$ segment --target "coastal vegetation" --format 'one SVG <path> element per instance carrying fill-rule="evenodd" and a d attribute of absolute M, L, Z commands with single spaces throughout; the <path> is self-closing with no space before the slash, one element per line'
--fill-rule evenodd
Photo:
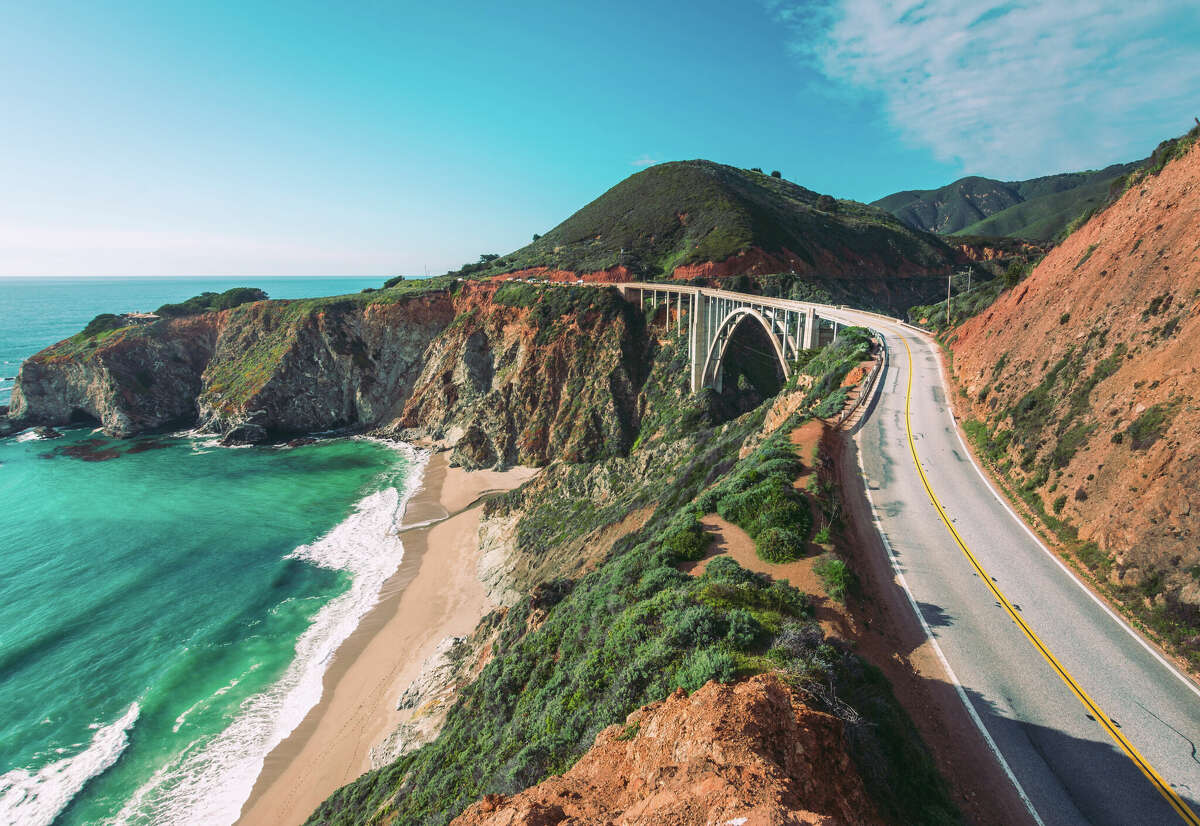
<path fill-rule="evenodd" d="M 177 317 L 230 309 L 251 302 L 267 300 L 269 296 L 263 290 L 255 288 L 239 287 L 219 293 L 207 291 L 181 302 L 164 304 L 155 311 L 157 315 L 164 317 Z"/>
<path fill-rule="evenodd" d="M 537 595 L 487 619 L 497 630 L 490 658 L 475 681 L 462 690 L 437 739 L 337 791 L 309 820 L 315 824 L 407 822 L 444 823 L 487 793 L 514 793 L 569 768 L 590 747 L 598 731 L 679 688 L 691 693 L 709 680 L 728 681 L 767 671 L 779 674 L 816 708 L 838 716 L 844 723 L 850 752 L 876 807 L 894 822 L 955 823 L 960 819 L 925 748 L 881 675 L 843 646 L 826 638 L 812 618 L 808 598 L 786 582 L 745 570 L 727 556 L 712 557 L 698 576 L 682 569 L 707 555 L 710 541 L 700 520 L 707 512 L 725 515 L 758 537 L 760 554 L 783 561 L 795 557 L 812 526 L 808 504 L 792 484 L 802 466 L 787 436 L 802 421 L 795 415 L 739 459 L 746 441 L 762 431 L 768 404 L 720 424 L 711 403 L 679 392 L 681 376 L 671 368 L 683 350 L 669 341 L 655 349 L 643 396 L 648 409 L 631 454 L 584 463 L 552 465 L 535 491 L 515 490 L 487 504 L 488 518 L 517 517 L 516 546 L 532 567 L 522 587 Z M 555 555 L 632 513 L 651 511 L 645 525 L 619 538 L 594 564 L 565 577 L 551 569 L 576 562 Z M 839 342 L 821 370 L 840 370 L 859 346 L 857 332 Z M 498 300 L 534 309 L 547 299 L 514 287 Z"/>

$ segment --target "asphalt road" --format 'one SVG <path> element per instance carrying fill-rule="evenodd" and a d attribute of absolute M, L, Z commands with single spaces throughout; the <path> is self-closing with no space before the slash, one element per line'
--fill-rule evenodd
<path fill-rule="evenodd" d="M 1046 824 L 1200 824 L 1200 692 L 1160 658 L 1102 605 L 1040 544 L 986 482 L 961 441 L 949 410 L 935 343 L 914 331 L 851 311 L 839 311 L 841 319 L 879 329 L 887 339 L 889 363 L 877 401 L 856 435 L 868 493 L 896 568 L 970 705 L 1038 818 Z M 925 480 L 915 464 L 914 451 L 923 465 Z M 1150 774 L 1165 780 L 1161 791 Z M 1139 754 L 1149 773 L 1138 768 Z"/>

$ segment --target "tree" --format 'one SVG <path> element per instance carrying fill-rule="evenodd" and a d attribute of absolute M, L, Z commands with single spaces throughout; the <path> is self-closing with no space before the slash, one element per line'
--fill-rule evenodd
<path fill-rule="evenodd" d="M 538 240 L 542 237 L 539 233 L 534 233 L 532 237 L 532 240 L 536 242 Z"/>
<path fill-rule="evenodd" d="M 497 254 L 486 253 L 480 255 L 479 259 L 479 263 L 487 264 L 501 257 Z"/>
<path fill-rule="evenodd" d="M 774 170 L 770 173 L 772 177 L 777 178 L 781 178 L 782 176 L 780 171 L 778 170 Z"/>

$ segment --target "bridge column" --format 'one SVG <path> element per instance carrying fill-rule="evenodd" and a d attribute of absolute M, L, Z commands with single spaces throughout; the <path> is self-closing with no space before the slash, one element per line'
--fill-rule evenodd
<path fill-rule="evenodd" d="M 803 347 L 805 349 L 810 349 L 816 347 L 818 343 L 817 330 L 818 320 L 816 315 L 815 308 L 810 307 L 805 312 Z"/>
<path fill-rule="evenodd" d="M 694 394 L 702 388 L 704 366 L 703 362 L 708 350 L 709 306 L 709 301 L 698 289 L 692 296 L 693 307 L 689 315 L 689 337 L 691 384 L 691 389 Z"/>

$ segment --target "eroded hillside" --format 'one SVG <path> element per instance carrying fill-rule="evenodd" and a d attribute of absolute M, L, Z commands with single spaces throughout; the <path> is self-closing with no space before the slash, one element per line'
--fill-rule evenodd
<path fill-rule="evenodd" d="M 1194 130 L 1171 153 L 1179 156 L 1156 174 L 1143 175 L 1120 198 L 1054 249 L 1028 278 L 950 336 L 955 371 L 980 424 L 971 430 L 984 453 L 988 454 L 1112 592 L 1197 661 L 1200 646 L 1200 544 L 1200 375 L 1200 151 Z"/>

